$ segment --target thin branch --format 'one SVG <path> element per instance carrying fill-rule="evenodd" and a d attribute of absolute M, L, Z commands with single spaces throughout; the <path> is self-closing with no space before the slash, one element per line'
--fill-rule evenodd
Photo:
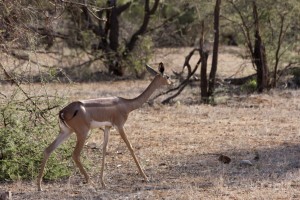
<path fill-rule="evenodd" d="M 140 27 L 132 36 L 130 40 L 126 45 L 126 51 L 132 51 L 139 37 L 140 36 L 144 34 L 147 30 L 148 25 L 150 20 L 150 17 L 154 14 L 158 7 L 159 1 L 160 0 L 155 0 L 154 4 L 150 10 L 150 1 L 148 0 L 145 1 L 144 16 L 143 21 L 141 26 Z"/>
<path fill-rule="evenodd" d="M 276 84 L 279 79 L 279 76 L 277 79 L 277 70 L 279 62 L 279 61 L 282 56 L 287 50 L 287 48 L 280 53 L 280 49 L 283 42 L 283 39 L 285 36 L 289 27 L 290 27 L 291 21 L 290 23 L 286 25 L 285 29 L 283 28 L 284 26 L 285 16 L 289 13 L 285 13 L 282 15 L 280 15 L 280 29 L 277 44 L 277 48 L 275 53 L 275 57 L 274 78 L 273 86 L 276 86 Z"/>
<path fill-rule="evenodd" d="M 155 27 L 151 28 L 150 28 L 144 32 L 146 33 L 144 34 L 147 34 L 152 32 L 160 28 L 165 26 L 169 23 L 173 22 L 175 20 L 179 17 L 186 13 L 187 12 L 179 12 L 181 13 L 177 13 L 166 19 L 160 24 Z"/>
<path fill-rule="evenodd" d="M 50 69 L 55 67 L 51 66 L 45 65 L 33 60 L 30 60 L 29 55 L 25 54 L 24 55 L 18 54 L 14 51 L 2 51 L 5 52 L 7 54 L 12 56 L 16 58 L 17 59 L 27 61 L 39 66 L 45 68 Z"/>
<path fill-rule="evenodd" d="M 176 87 L 170 89 L 164 92 L 162 92 L 153 97 L 150 101 L 152 101 L 156 99 L 161 96 L 168 94 L 181 88 L 181 87 L 185 87 L 188 84 L 189 80 L 193 75 L 196 72 L 197 68 L 194 68 L 193 72 L 189 63 L 189 62 L 195 51 L 199 51 L 199 49 L 195 48 L 186 56 L 185 61 L 183 66 L 183 70 L 186 66 L 188 69 L 188 74 L 186 78 Z M 200 60 L 197 62 L 201 62 L 201 58 Z"/>
<path fill-rule="evenodd" d="M 8 97 L 4 94 L 0 92 L 0 95 L 4 97 L 5 98 L 6 98 Z"/>
<path fill-rule="evenodd" d="M 29 97 L 29 95 L 25 92 L 21 86 L 6 70 L 2 64 L 1 62 L 0 65 L 0 66 L 4 73 L 7 78 L 9 78 L 9 80 L 11 83 L 16 85 L 25 96 L 32 104 L 34 106 L 39 110 L 39 113 L 43 112 L 42 111 L 36 103 L 36 102 L 33 101 L 31 97 Z M 43 119 L 47 122 L 50 122 L 42 115 L 41 115 Z"/>
<path fill-rule="evenodd" d="M 176 87 L 170 89 L 157 95 L 153 97 L 150 101 L 152 101 L 161 96 L 168 94 L 177 90 L 178 90 L 177 92 L 169 97 L 162 101 L 163 104 L 169 103 L 170 101 L 176 97 L 181 94 L 181 93 L 188 84 L 190 81 L 190 79 L 196 72 L 200 63 L 201 63 L 201 56 L 199 59 L 193 70 L 191 70 L 191 66 L 190 66 L 189 62 L 195 51 L 199 51 L 199 49 L 197 48 L 195 48 L 186 56 L 183 68 L 186 67 L 188 68 L 188 74 L 186 78 Z"/>
<path fill-rule="evenodd" d="M 98 60 L 100 60 L 104 57 L 102 56 L 98 56 L 100 57 L 97 57 L 93 59 L 86 61 L 85 61 L 82 63 L 75 65 L 70 66 L 70 68 L 77 68 L 81 67 L 85 65 L 89 65 Z"/>
<path fill-rule="evenodd" d="M 92 11 L 92 10 L 87 7 L 87 11 L 88 9 L 89 13 L 91 13 L 91 15 L 97 19 L 97 20 L 106 22 L 107 20 L 108 19 L 100 18 Z"/>
<path fill-rule="evenodd" d="M 274 71 L 273 84 L 274 88 L 276 86 L 277 78 L 276 79 L 277 74 L 278 66 L 280 58 L 279 55 L 280 49 L 282 44 L 283 34 L 283 30 L 285 18 L 284 15 L 281 15 L 280 18 L 280 27 L 278 39 L 277 44 L 277 48 L 275 54 L 275 62 Z"/>
<path fill-rule="evenodd" d="M 181 86 L 177 92 L 178 93 L 176 93 L 173 95 L 169 97 L 162 101 L 162 104 L 164 104 L 168 103 L 173 99 L 179 95 L 181 94 L 181 93 L 188 84 L 192 75 L 197 71 L 198 67 L 201 62 L 201 58 L 200 57 L 194 69 L 191 73 L 189 77 L 181 84 Z"/>
<path fill-rule="evenodd" d="M 76 2 L 65 0 L 60 0 L 61 2 L 66 3 L 78 5 L 85 7 L 87 7 L 85 6 L 91 7 L 95 9 L 97 9 L 96 12 L 106 10 L 112 9 L 114 7 L 110 7 L 102 8 L 98 7 L 91 4 L 87 4 Z"/>
<path fill-rule="evenodd" d="M 252 58 L 253 58 L 254 53 L 253 48 L 252 42 L 251 41 L 250 30 L 246 23 L 246 21 L 243 15 L 239 9 L 233 1 L 229 1 L 233 6 L 234 10 L 235 9 L 239 16 L 242 22 L 241 28 L 242 30 L 242 32 L 244 36 L 245 37 L 249 52 L 250 52 Z M 253 59 L 251 59 L 252 61 L 253 66 L 254 66 L 254 62 Z"/>
<path fill-rule="evenodd" d="M 61 0 L 61 2 L 71 4 L 78 5 L 84 7 L 86 7 L 89 13 L 98 20 L 101 21 L 107 21 L 107 19 L 102 19 L 98 17 L 95 13 L 96 12 L 100 12 L 104 10 L 109 10 L 113 8 L 113 6 L 108 7 L 104 8 L 102 8 L 89 4 L 80 3 L 66 0 Z M 92 11 L 89 7 L 93 8 L 93 9 Z"/>
<path fill-rule="evenodd" d="M 291 68 L 292 65 L 299 64 L 296 62 L 291 62 L 289 63 L 285 66 L 283 70 L 279 70 L 281 71 L 279 73 L 278 71 L 277 78 L 276 82 L 278 82 L 278 81 L 281 77 L 285 71 L 286 70 L 290 68 Z"/>

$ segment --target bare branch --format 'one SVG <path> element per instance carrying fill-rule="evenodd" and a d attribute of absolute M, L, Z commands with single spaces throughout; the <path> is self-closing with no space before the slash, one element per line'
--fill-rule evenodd
<path fill-rule="evenodd" d="M 42 113 L 42 111 L 36 103 L 32 99 L 24 90 L 15 78 L 10 75 L 1 63 L 0 62 L 0 66 L 4 73 L 12 84 L 15 84 L 25 96 L 32 104 L 33 106 L 39 110 L 39 113 Z M 41 115 L 43 119 L 47 122 L 50 122 L 42 115 Z"/>
<path fill-rule="evenodd" d="M 159 0 L 155 0 L 153 7 L 150 10 L 150 1 L 148 0 L 146 0 L 145 3 L 144 17 L 143 22 L 139 29 L 133 34 L 130 40 L 126 45 L 126 50 L 130 52 L 131 51 L 132 51 L 134 47 L 136 42 L 137 42 L 139 36 L 145 34 L 146 30 L 150 20 L 151 15 L 153 15 L 157 9 L 159 2 Z"/>
<path fill-rule="evenodd" d="M 186 66 L 188 69 L 188 74 L 186 78 L 176 87 L 172 88 L 153 97 L 150 101 L 152 101 L 156 99 L 161 96 L 168 94 L 177 90 L 178 90 L 176 93 L 162 101 L 163 104 L 169 103 L 170 101 L 179 95 L 188 84 L 190 82 L 190 78 L 194 75 L 197 70 L 199 65 L 201 61 L 201 58 L 199 58 L 199 59 L 193 70 L 191 70 L 191 66 L 189 63 L 190 60 L 194 54 L 195 51 L 199 51 L 199 49 L 197 48 L 195 48 L 186 56 L 185 61 L 183 66 L 183 70 Z"/>
<path fill-rule="evenodd" d="M 112 9 L 112 7 L 101 8 L 90 4 L 87 4 L 76 2 L 65 0 L 60 0 L 61 2 L 66 3 L 77 5 L 83 6 L 85 7 L 89 6 L 87 7 L 91 7 L 97 10 L 94 11 L 98 12 L 99 11 Z"/>
<path fill-rule="evenodd" d="M 281 57 L 286 51 L 287 50 L 282 51 L 281 55 L 280 52 L 280 51 L 283 41 L 283 40 L 290 25 L 290 23 L 286 25 L 285 29 L 284 27 L 285 17 L 287 14 L 287 13 L 283 14 L 280 14 L 280 26 L 278 39 L 277 44 L 277 48 L 275 54 L 275 61 L 273 82 L 273 86 L 276 87 L 276 84 L 279 79 L 279 78 L 277 74 L 279 62 Z"/>
<path fill-rule="evenodd" d="M 101 21 L 107 21 L 107 19 L 99 18 L 95 12 L 100 12 L 104 10 L 109 10 L 113 8 L 112 6 L 110 7 L 102 8 L 89 4 L 80 3 L 66 0 L 61 0 L 61 2 L 70 4 L 79 5 L 79 6 L 87 8 L 87 11 L 94 17 L 98 20 Z M 90 9 L 91 8 L 93 9 Z"/>
<path fill-rule="evenodd" d="M 162 104 L 166 104 L 170 102 L 170 101 L 176 97 L 181 94 L 181 93 L 188 84 L 190 81 L 190 79 L 195 72 L 196 72 L 201 61 L 201 59 L 200 57 L 194 69 L 188 77 L 182 82 L 178 88 L 179 88 L 177 92 L 173 95 L 169 97 L 162 101 Z"/>
<path fill-rule="evenodd" d="M 253 46 L 251 41 L 250 30 L 246 23 L 246 20 L 241 12 L 234 2 L 234 0 L 233 2 L 232 0 L 228 2 L 231 4 L 232 4 L 234 9 L 235 9 L 239 16 L 242 22 L 241 28 L 242 30 L 242 32 L 245 38 L 247 43 L 248 49 L 252 56 L 252 58 L 254 53 L 253 50 Z"/>

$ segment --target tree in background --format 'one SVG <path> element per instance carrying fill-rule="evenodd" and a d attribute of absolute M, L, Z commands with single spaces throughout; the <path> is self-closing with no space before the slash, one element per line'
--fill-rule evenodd
<path fill-rule="evenodd" d="M 2 10 L 3 17 L 1 27 L 3 30 L 1 34 L 3 41 L 7 41 L 18 29 L 26 29 L 28 34 L 35 35 L 37 37 L 35 49 L 46 44 L 45 50 L 50 51 L 52 47 L 56 50 L 53 46 L 58 40 L 63 41 L 67 44 L 69 48 L 80 48 L 94 57 L 93 60 L 102 60 L 107 67 L 109 72 L 115 75 L 124 76 L 124 70 L 130 66 L 135 70 L 136 74 L 140 73 L 138 67 L 148 61 L 151 47 L 151 38 L 145 35 L 149 24 L 158 8 L 159 0 L 152 1 L 148 0 L 142 1 L 128 1 L 124 3 L 119 3 L 117 0 L 81 1 L 76 0 L 72 1 L 52 1 L 40 0 L 31 2 L 30 0 L 26 1 L 22 1 L 15 0 L 19 8 L 12 8 L 13 2 L 2 2 Z M 126 27 L 126 34 L 124 28 L 128 22 L 128 15 L 124 15 L 125 11 L 136 12 L 139 14 L 135 16 L 134 26 Z M 27 43 L 25 37 L 22 42 L 18 45 Z M 14 12 L 22 8 L 21 14 Z M 23 45 L 22 49 L 28 48 Z M 122 28 L 122 34 L 119 33 Z"/>
<path fill-rule="evenodd" d="M 230 79 L 230 83 L 239 85 L 251 83 L 251 87 L 254 86 L 258 92 L 262 92 L 271 87 L 275 87 L 283 70 L 299 64 L 300 58 L 295 52 L 299 46 L 299 21 L 296 19 L 300 17 L 300 2 L 293 0 L 283 2 L 267 0 L 257 1 L 253 0 L 249 2 L 245 0 L 233 1 L 230 0 L 223 3 L 221 7 L 222 12 L 220 19 L 221 35 L 227 37 L 227 36 L 234 37 L 234 41 L 229 43 L 236 45 L 240 43 L 240 49 L 244 44 L 248 53 L 244 58 L 249 59 L 257 73 L 246 77 Z M 205 22 L 205 27 L 198 22 L 198 29 L 193 29 L 200 37 L 200 48 L 194 48 L 186 57 L 183 66 L 183 70 L 187 69 L 188 72 L 185 78 L 182 77 L 183 72 L 179 73 L 175 72 L 175 76 L 179 76 L 182 81 L 179 85 L 162 94 L 157 95 L 154 99 L 160 96 L 174 93 L 161 102 L 165 103 L 169 102 L 180 94 L 188 84 L 196 80 L 191 80 L 197 70 L 199 64 L 201 63 L 200 77 L 201 83 L 201 96 L 202 102 L 209 102 L 210 95 L 214 96 L 214 90 L 210 90 L 208 82 L 213 79 L 210 77 L 215 77 L 216 68 L 213 67 L 209 78 L 207 78 L 207 59 L 209 54 L 209 50 L 206 46 L 207 40 L 212 41 L 213 32 L 215 37 L 219 31 L 211 25 L 217 26 L 212 19 L 213 11 L 213 1 L 197 2 L 191 1 L 191 6 L 195 7 L 197 11 L 197 19 L 201 22 Z M 189 62 L 196 51 L 200 52 L 200 58 L 193 69 Z M 217 60 L 215 56 L 213 60 L 214 66 Z M 215 45 L 218 40 L 214 40 L 214 47 Z M 213 81 L 211 81 L 211 86 L 214 86 Z M 212 28 L 214 31 L 209 34 Z M 256 76 L 256 80 L 251 80 L 255 78 Z"/>
<path fill-rule="evenodd" d="M 124 70 L 125 66 L 123 61 L 127 59 L 130 55 L 130 54 L 134 49 L 139 38 L 143 36 L 146 32 L 148 25 L 150 21 L 150 17 L 155 14 L 159 4 L 159 0 L 155 0 L 151 8 L 149 0 L 144 0 L 144 14 L 142 23 L 140 26 L 125 43 L 120 53 L 119 34 L 119 19 L 120 15 L 130 7 L 131 2 L 126 2 L 128 3 L 118 6 L 117 4 L 117 0 L 108 0 L 107 3 L 107 7 L 112 9 L 106 9 L 106 16 L 107 20 L 104 24 L 104 29 L 99 23 L 99 29 L 102 30 L 98 36 L 102 38 L 99 41 L 98 49 L 104 50 L 107 55 L 109 55 L 108 59 L 108 63 L 109 71 L 116 75 L 121 76 L 124 74 Z M 99 12 L 99 15 L 102 16 L 102 12 Z"/>
<path fill-rule="evenodd" d="M 200 85 L 201 93 L 201 98 L 203 102 L 207 103 L 211 102 L 208 100 L 213 97 L 215 88 L 215 81 L 217 70 L 218 61 L 219 37 L 219 22 L 220 10 L 221 0 L 216 0 L 214 12 L 214 34 L 213 51 L 211 69 L 208 81 L 207 80 L 207 66 L 208 52 L 204 47 L 204 22 L 203 20 L 202 27 L 202 31 L 200 39 L 200 47 L 201 65 L 201 73 L 200 71 L 201 81 Z"/>
<path fill-rule="evenodd" d="M 139 45 L 144 47 L 144 49 L 139 49 L 140 53 L 148 49 L 143 46 L 142 42 L 145 41 L 143 37 L 147 30 L 151 18 L 155 13 L 159 4 L 159 0 L 155 0 L 152 4 L 150 0 L 146 0 L 142 2 L 136 1 L 129 1 L 125 3 L 120 3 L 116 0 L 109 0 L 105 2 L 99 1 L 98 5 L 104 9 L 99 9 L 94 12 L 90 9 L 91 5 L 89 4 L 80 4 L 70 1 L 69 4 L 70 8 L 69 13 L 76 16 L 76 17 L 71 18 L 72 22 L 79 28 L 79 38 L 84 38 L 81 36 L 92 31 L 97 44 L 91 44 L 95 46 L 92 53 L 96 55 L 100 53 L 108 68 L 109 73 L 119 76 L 124 76 L 124 70 L 129 66 L 134 65 L 133 69 L 134 69 L 137 75 L 139 75 L 139 71 L 137 65 L 144 65 L 140 62 L 146 62 L 148 57 L 146 55 L 144 58 L 138 57 L 135 51 L 135 47 Z M 139 15 L 134 17 L 140 17 L 143 19 L 138 29 L 130 35 L 128 34 L 124 39 L 124 33 L 120 39 L 120 30 L 126 20 L 122 19 L 125 14 L 123 14 L 133 7 L 144 7 L 143 11 L 139 13 Z M 142 61 L 135 64 L 134 61 L 138 60 L 139 59 Z M 134 29 L 132 26 L 130 32 Z M 138 23 L 139 19 L 134 22 Z M 123 43 L 119 43 L 121 39 Z"/>
<path fill-rule="evenodd" d="M 288 56 L 293 55 L 292 51 L 299 43 L 297 40 L 299 29 L 299 25 L 295 18 L 299 18 L 300 6 L 299 1 L 291 0 L 283 2 L 279 1 L 272 1 L 268 0 L 258 1 L 252 0 L 250 4 L 247 0 L 233 1 L 229 0 L 225 8 L 225 12 L 223 16 L 226 20 L 232 21 L 232 28 L 236 27 L 240 36 L 240 40 L 245 44 L 251 58 L 253 65 L 257 72 L 257 91 L 261 92 L 271 87 L 275 87 L 280 75 L 278 72 L 279 68 L 284 69 L 298 62 L 296 56 Z"/>
<path fill-rule="evenodd" d="M 41 50 L 45 49 L 45 53 L 55 53 L 61 57 L 65 56 L 62 52 L 64 47 L 68 48 L 75 54 L 71 55 L 79 59 L 71 64 L 61 63 L 63 70 L 56 66 L 39 65 L 52 69 L 56 68 L 59 73 L 65 71 L 74 78 L 86 74 L 84 77 L 93 80 L 87 71 L 93 67 L 105 66 L 109 72 L 120 76 L 129 71 L 135 73 L 137 77 L 143 77 L 142 67 L 145 62 L 149 61 L 153 47 L 169 47 L 190 46 L 195 44 L 201 30 L 200 21 L 206 20 L 206 39 L 212 41 L 213 37 L 213 17 L 214 1 L 200 1 L 194 0 L 187 2 L 183 0 L 176 2 L 170 0 L 160 1 L 156 0 L 148 1 L 111 0 L 107 1 L 101 0 L 94 1 L 84 0 L 63 0 L 49 1 L 45 0 L 31 1 L 14 0 L 1 2 L 1 12 L 2 16 L 0 24 L 2 46 L 1 50 L 17 58 L 29 61 L 29 55 L 22 55 L 14 50 Z M 283 2 L 278 0 L 248 1 L 244 0 L 234 1 L 229 0 L 223 3 L 221 8 L 222 12 L 220 20 L 221 35 L 234 35 L 236 42 L 246 46 L 254 67 L 262 76 L 257 76 L 258 90 L 271 86 L 276 86 L 276 82 L 280 77 L 280 70 L 292 66 L 298 62 L 296 56 L 289 52 L 299 46 L 299 24 L 298 20 L 300 11 L 299 0 L 290 0 Z M 258 77 L 265 77 L 265 81 Z M 87 80 L 83 78 L 79 80 Z"/>
<path fill-rule="evenodd" d="M 214 95 L 214 86 L 211 91 L 208 86 L 216 75 L 217 57 L 214 57 L 215 68 L 213 74 L 207 79 L 207 62 L 208 53 L 204 47 L 204 35 L 207 40 L 212 40 L 218 31 L 213 31 L 218 23 L 213 23 L 213 11 L 218 0 L 165 1 L 151 0 L 138 1 L 88 0 L 6 0 L 0 2 L 0 83 L 10 90 L 0 92 L 0 179 L 4 180 L 9 179 L 30 179 L 36 176 L 42 150 L 57 133 L 57 112 L 64 103 L 63 94 L 49 95 L 48 82 L 61 82 L 60 75 L 69 80 L 65 72 L 71 74 L 71 79 L 77 81 L 78 76 L 86 74 L 84 81 L 94 80 L 86 72 L 88 67 L 100 60 L 101 64 L 105 63 L 109 72 L 121 76 L 131 65 L 136 74 L 141 74 L 138 69 L 149 59 L 150 49 L 154 43 L 157 47 L 176 47 L 191 46 L 202 30 L 201 45 L 193 49 L 186 57 L 183 68 L 188 70 L 187 77 L 174 88 L 169 91 L 176 93 L 162 102 L 167 103 L 173 98 L 180 94 L 189 83 L 200 80 L 194 74 L 199 71 L 197 67 L 201 64 L 201 74 L 203 102 L 209 102 L 207 95 Z M 283 69 L 299 65 L 300 1 L 296 0 L 281 1 L 277 0 L 262 0 L 258 1 L 236 0 L 223 1 L 219 8 L 222 12 L 220 16 L 220 30 L 221 34 L 227 31 L 236 34 L 237 44 L 245 44 L 254 67 L 261 76 L 257 81 L 258 85 L 257 90 L 262 92 L 271 85 L 275 87 Z M 70 149 L 74 144 L 70 143 L 59 149 L 58 155 L 49 160 L 49 166 L 54 173 L 46 175 L 49 180 L 67 176 L 71 173 L 69 169 L 61 166 L 57 160 L 66 161 L 71 154 Z M 194 69 L 189 62 L 195 52 L 201 52 Z M 205 28 L 201 28 L 201 21 L 205 21 Z M 82 67 L 75 73 L 78 66 Z M 47 61 L 52 60 L 53 65 Z M 99 76 L 98 70 L 95 76 Z"/>

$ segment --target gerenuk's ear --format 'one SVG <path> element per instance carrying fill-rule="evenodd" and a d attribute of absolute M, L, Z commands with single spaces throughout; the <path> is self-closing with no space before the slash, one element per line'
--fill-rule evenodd
<path fill-rule="evenodd" d="M 146 63 L 146 68 L 148 72 L 155 76 L 156 75 L 159 73 L 157 72 L 151 67 L 147 64 Z"/>
<path fill-rule="evenodd" d="M 164 64 L 161 62 L 160 61 L 158 68 L 159 72 L 163 75 L 164 73 L 165 68 L 164 70 Z"/>

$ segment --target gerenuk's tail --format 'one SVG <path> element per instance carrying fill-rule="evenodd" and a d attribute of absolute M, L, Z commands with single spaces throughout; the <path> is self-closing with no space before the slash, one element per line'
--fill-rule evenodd
<path fill-rule="evenodd" d="M 69 127 L 66 123 L 66 119 L 64 117 L 64 112 L 62 109 L 59 113 L 59 118 L 61 122 L 65 125 Z M 70 120 L 75 117 L 78 112 L 78 110 L 76 110 L 73 115 L 71 119 L 67 119 Z"/>

